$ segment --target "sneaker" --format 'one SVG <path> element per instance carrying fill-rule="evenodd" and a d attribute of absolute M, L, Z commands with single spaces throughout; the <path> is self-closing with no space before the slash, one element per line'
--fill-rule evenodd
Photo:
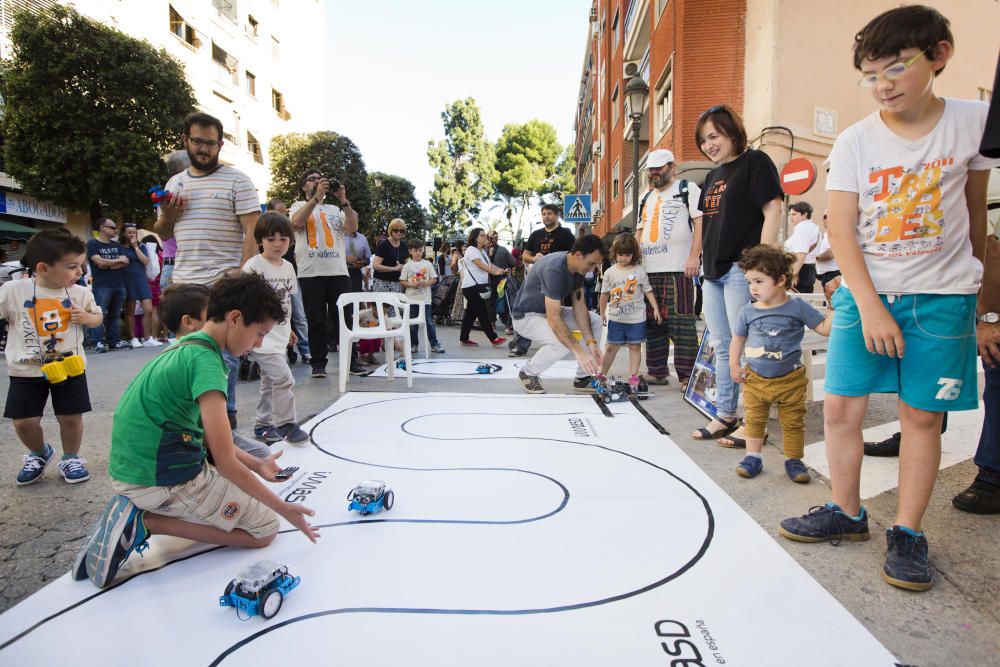
<path fill-rule="evenodd" d="M 511 348 L 507 355 L 510 357 L 517 357 L 526 356 L 527 350 L 523 348 L 519 347 Z"/>
<path fill-rule="evenodd" d="M 102 354 L 107 352 L 108 350 L 107 346 L 102 342 L 98 342 L 95 346 L 95 352 Z"/>
<path fill-rule="evenodd" d="M 78 457 L 72 457 L 61 460 L 58 464 L 58 468 L 65 482 L 72 484 L 84 482 L 90 479 L 90 475 L 85 465 L 86 461 Z"/>
<path fill-rule="evenodd" d="M 294 347 L 288 347 L 286 350 L 286 355 L 289 366 L 294 365 L 298 357 L 298 355 Z"/>
<path fill-rule="evenodd" d="M 46 466 L 53 456 L 55 452 L 47 442 L 46 447 L 47 454 L 43 457 L 31 453 L 23 455 L 23 466 L 16 479 L 16 485 L 21 486 L 29 485 L 38 481 L 42 475 Z"/>
<path fill-rule="evenodd" d="M 326 369 L 321 367 L 312 367 L 311 378 L 323 378 L 327 377 Z"/>
<path fill-rule="evenodd" d="M 670 384 L 670 378 L 667 376 L 654 376 L 650 375 L 648 379 L 648 383 L 654 385 L 659 385 L 664 386 Z"/>
<path fill-rule="evenodd" d="M 351 375 L 358 376 L 366 376 L 370 374 L 371 370 L 365 368 L 356 360 L 351 362 L 349 371 Z M 325 377 L 325 371 L 324 374 Z"/>
<path fill-rule="evenodd" d="M 148 548 L 149 533 L 143 522 L 144 511 L 140 510 L 125 496 L 115 495 L 108 503 L 98 521 L 93 541 L 89 546 L 85 567 L 92 582 L 99 588 L 103 588 L 113 581 L 121 566 L 134 550 L 140 554 Z"/>
<path fill-rule="evenodd" d="M 153 337 L 149 337 L 141 343 L 145 347 L 158 347 L 163 345 L 163 343 Z"/>
<path fill-rule="evenodd" d="M 312 357 L 309 355 L 303 355 L 301 360 L 303 365 L 312 365 Z"/>
<path fill-rule="evenodd" d="M 504 334 L 509 337 L 515 335 L 515 331 L 514 331 L 513 327 L 509 326 L 504 329 Z"/>
<path fill-rule="evenodd" d="M 134 337 L 131 341 L 130 344 L 132 349 L 137 349 L 143 346 L 142 342 L 137 338 Z"/>
<path fill-rule="evenodd" d="M 576 392 L 581 393 L 594 393 L 593 380 L 593 376 L 586 376 L 584 377 L 575 378 L 573 382 L 573 387 Z"/>
<path fill-rule="evenodd" d="M 279 442 L 283 439 L 283 435 L 273 425 L 259 425 L 254 427 L 254 435 L 256 439 L 270 445 Z"/>
<path fill-rule="evenodd" d="M 470 340 L 460 340 L 460 344 L 466 346 L 478 346 L 478 343 L 474 341 Z"/>
<path fill-rule="evenodd" d="M 536 376 L 530 376 L 523 372 L 525 371 L 519 371 L 519 378 L 526 392 L 532 394 L 539 394 L 544 393 L 544 389 L 538 377 Z"/>
<path fill-rule="evenodd" d="M 887 550 L 883 572 L 883 578 L 891 585 L 911 591 L 925 591 L 933 586 L 933 572 L 928 561 L 928 543 L 923 533 L 916 534 L 900 526 L 894 526 L 886 531 Z"/>
<path fill-rule="evenodd" d="M 446 352 L 445 348 L 439 343 L 435 343 L 437 344 L 432 345 L 431 350 L 433 353 L 437 353 L 442 354 Z"/>
<path fill-rule="evenodd" d="M 110 349 L 118 351 L 123 350 L 127 350 L 132 349 L 128 342 L 124 341 L 119 341 L 112 345 Z"/>
<path fill-rule="evenodd" d="M 633 375 L 629 378 L 628 383 L 631 388 L 633 393 L 637 393 L 639 386 L 639 379 L 638 375 Z"/>
<path fill-rule="evenodd" d="M 799 483 L 807 483 L 811 481 L 811 477 L 806 467 L 800 458 L 788 458 L 784 463 L 787 476 L 794 482 Z"/>
<path fill-rule="evenodd" d="M 883 457 L 899 457 L 901 433 L 897 431 L 895 434 L 879 442 L 864 442 L 864 454 L 868 456 Z"/>
<path fill-rule="evenodd" d="M 763 461 L 761 457 L 747 455 L 737 466 L 736 471 L 739 475 L 745 478 L 754 478 L 762 472 L 763 468 Z"/>
<path fill-rule="evenodd" d="M 840 507 L 832 502 L 825 505 L 812 507 L 808 513 L 799 517 L 787 518 L 780 522 L 779 533 L 783 536 L 794 541 L 805 542 L 821 542 L 829 540 L 834 546 L 839 545 L 842 540 L 855 541 L 866 541 L 870 539 L 867 510 L 862 506 L 860 519 L 854 519 L 846 515 Z"/>
<path fill-rule="evenodd" d="M 275 429 L 282 437 L 285 440 L 293 444 L 300 444 L 307 441 L 309 438 L 309 434 L 292 422 L 280 426 Z"/>
<path fill-rule="evenodd" d="M 966 490 L 954 497 L 952 503 L 955 508 L 967 512 L 979 514 L 1000 514 L 1000 487 L 978 478 Z"/>
<path fill-rule="evenodd" d="M 497 347 L 503 344 L 507 339 L 504 337 L 498 337 L 491 340 L 491 344 L 495 347 Z"/>
<path fill-rule="evenodd" d="M 411 347 L 411 354 L 417 354 L 419 350 L 419 349 L 418 345 L 414 345 L 412 346 Z"/>

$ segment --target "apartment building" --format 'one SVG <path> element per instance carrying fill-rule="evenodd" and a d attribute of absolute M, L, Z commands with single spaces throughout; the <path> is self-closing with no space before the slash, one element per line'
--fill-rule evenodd
<path fill-rule="evenodd" d="M 729 104 L 743 117 L 752 145 L 769 153 L 779 169 L 794 157 L 806 157 L 818 168 L 817 182 L 797 200 L 807 201 L 820 211 L 825 205 L 825 172 L 823 166 L 838 132 L 877 109 L 869 92 L 858 87 L 851 52 L 855 32 L 877 14 L 900 4 L 895 0 L 842 0 L 834 4 L 800 0 L 596 0 L 591 8 L 575 120 L 576 139 L 577 191 L 594 195 L 594 232 L 603 234 L 616 227 L 632 227 L 632 124 L 624 90 L 630 77 L 638 73 L 650 90 L 641 114 L 639 141 L 640 200 L 649 185 L 644 173 L 645 155 L 654 148 L 668 148 L 676 155 L 679 176 L 700 183 L 711 166 L 695 145 L 694 128 L 700 114 L 716 104 Z M 956 41 L 956 54 L 934 86 L 940 96 L 989 100 L 997 54 L 996 26 L 1000 24 L 1000 5 L 994 0 L 926 0 L 949 18 Z"/>
<path fill-rule="evenodd" d="M 263 203 L 270 185 L 269 144 L 273 136 L 289 132 L 309 132 L 321 129 L 326 122 L 327 77 L 322 76 L 327 55 L 325 3 L 320 0 L 77 0 L 63 3 L 94 19 L 164 49 L 182 63 L 201 110 L 222 119 L 225 143 L 219 159 L 249 174 Z M 0 0 L 0 54 L 9 54 L 8 37 L 14 9 L 22 7 L 37 9 L 57 3 L 44 0 Z M 85 235 L 90 221 L 80 214 L 65 213 L 62 221 L 78 234 Z M 18 190 L 16 182 L 0 173 L 0 189 Z"/>

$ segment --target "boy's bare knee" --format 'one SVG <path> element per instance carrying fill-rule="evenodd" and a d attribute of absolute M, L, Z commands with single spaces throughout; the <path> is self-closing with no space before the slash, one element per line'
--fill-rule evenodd
<path fill-rule="evenodd" d="M 259 537 L 252 537 L 253 542 L 250 544 L 251 548 L 260 548 L 268 546 L 274 540 L 278 533 L 273 534 Z"/>
<path fill-rule="evenodd" d="M 939 412 L 932 412 L 913 407 L 902 401 L 899 402 L 899 414 L 901 422 L 905 422 L 909 426 L 913 427 L 919 430 L 933 430 L 940 431 L 943 413 Z"/>

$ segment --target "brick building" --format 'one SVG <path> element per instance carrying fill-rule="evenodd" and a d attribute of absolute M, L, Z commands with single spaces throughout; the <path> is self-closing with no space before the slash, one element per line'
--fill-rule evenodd
<path fill-rule="evenodd" d="M 650 89 L 642 114 L 639 145 L 640 199 L 649 185 L 643 169 L 647 150 L 668 147 L 675 155 L 680 176 L 700 183 L 711 166 L 695 145 L 694 128 L 700 114 L 714 105 L 727 103 L 743 116 L 752 145 L 769 153 L 779 169 L 793 157 L 807 157 L 818 167 L 817 183 L 801 198 L 821 211 L 825 204 L 823 164 L 839 131 L 877 109 L 868 91 L 858 88 L 850 54 L 855 32 L 878 13 L 900 4 L 895 0 L 843 0 L 835 4 L 785 0 L 596 0 L 592 4 L 575 119 L 577 176 L 576 191 L 593 194 L 594 232 L 603 234 L 616 226 L 633 227 L 631 122 L 624 91 L 631 74 L 638 72 Z M 950 18 L 957 53 L 935 85 L 938 95 L 989 100 L 996 58 L 996 38 L 989 27 L 1000 25 L 1000 5 L 993 0 L 924 0 Z"/>

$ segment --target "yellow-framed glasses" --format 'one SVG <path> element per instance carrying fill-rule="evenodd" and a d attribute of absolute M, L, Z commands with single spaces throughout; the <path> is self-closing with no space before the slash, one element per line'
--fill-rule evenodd
<path fill-rule="evenodd" d="M 905 62 L 893 64 L 879 72 L 865 75 L 860 78 L 857 83 L 860 87 L 871 88 L 875 87 L 880 79 L 884 79 L 888 81 L 892 81 L 902 76 L 911 66 L 915 62 L 931 48 L 930 47 L 918 53 Z"/>

